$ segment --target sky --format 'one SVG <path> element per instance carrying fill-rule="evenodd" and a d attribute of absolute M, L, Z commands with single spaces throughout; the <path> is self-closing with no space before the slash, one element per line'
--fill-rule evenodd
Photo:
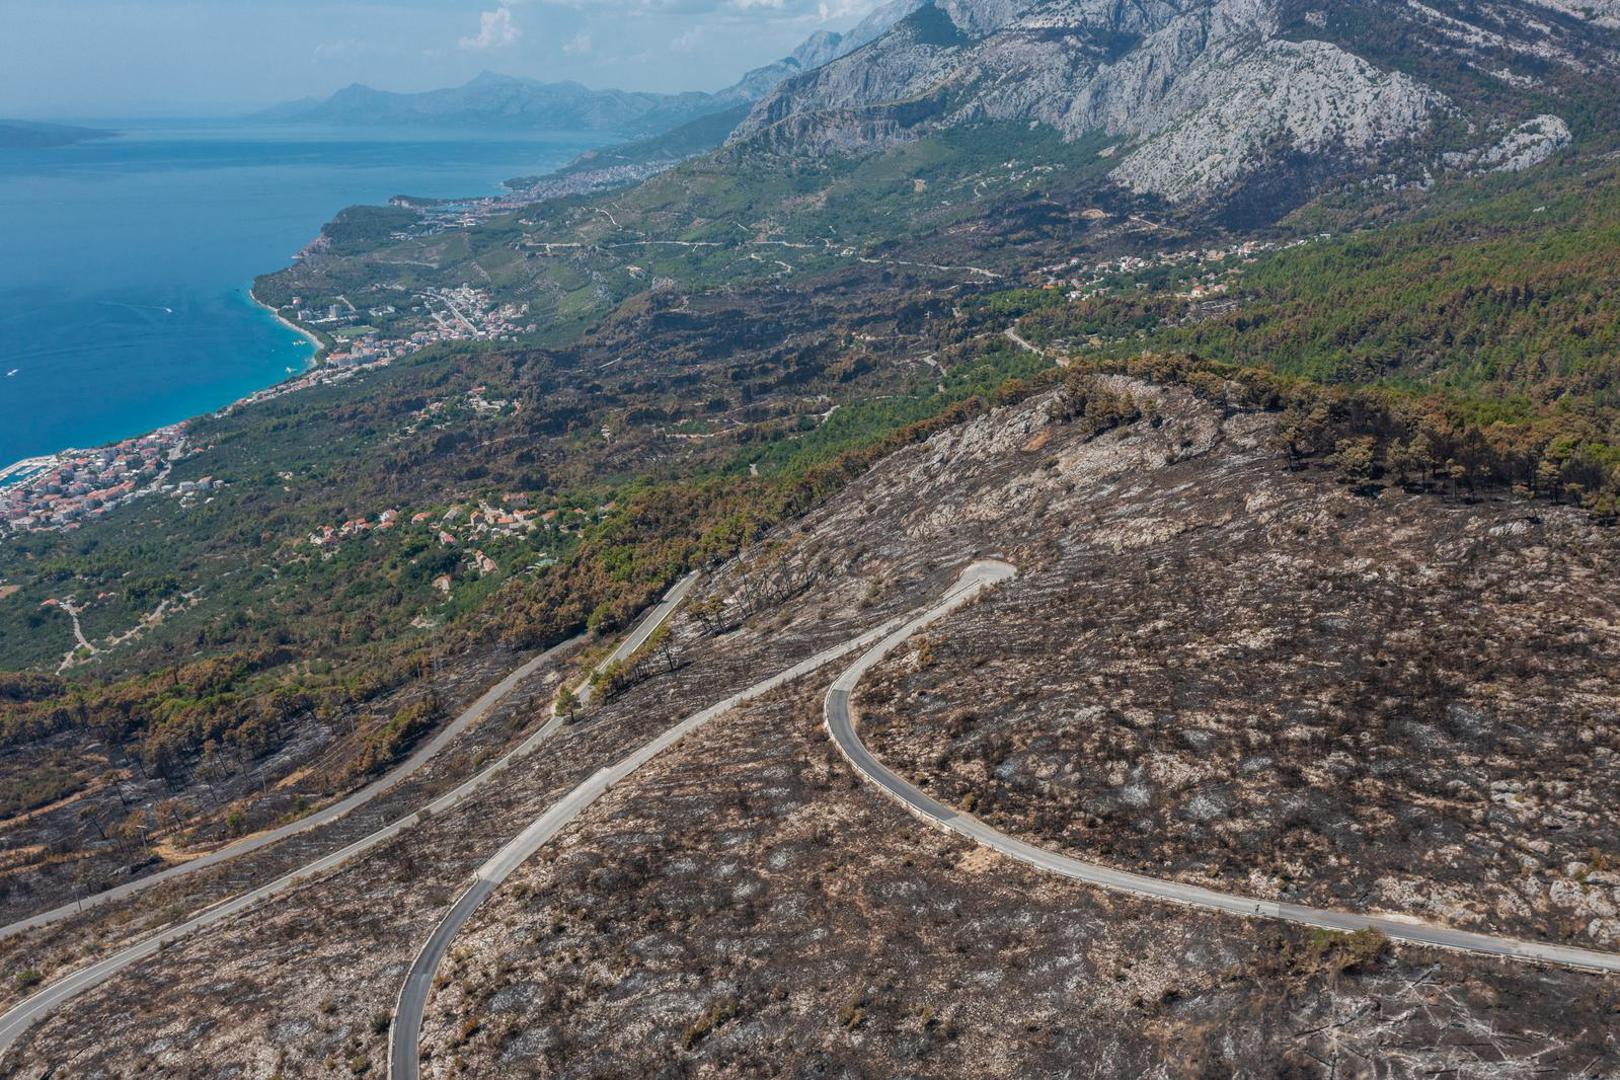
<path fill-rule="evenodd" d="M 0 117 L 53 119 L 223 115 L 332 91 L 356 82 L 392 90 L 421 90 L 461 84 L 484 70 L 548 80 L 572 79 L 597 88 L 669 91 L 720 89 L 749 69 L 781 58 L 816 28 L 848 29 L 879 0 L 329 0 L 0 0 Z"/>

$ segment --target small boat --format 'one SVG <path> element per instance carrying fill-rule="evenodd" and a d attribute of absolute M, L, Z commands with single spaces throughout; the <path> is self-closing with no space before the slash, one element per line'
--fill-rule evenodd
<path fill-rule="evenodd" d="M 20 369 L 14 369 L 7 371 L 6 377 L 12 377 L 16 375 L 20 372 Z"/>

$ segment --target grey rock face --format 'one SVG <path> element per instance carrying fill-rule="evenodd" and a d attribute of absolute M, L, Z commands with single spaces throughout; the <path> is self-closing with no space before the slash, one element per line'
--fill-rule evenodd
<path fill-rule="evenodd" d="M 732 138 L 803 152 L 849 151 L 914 138 L 940 129 L 986 121 L 1033 122 L 1071 138 L 1102 131 L 1121 143 L 1113 179 L 1129 191 L 1175 202 L 1213 197 L 1286 156 L 1366 164 L 1431 130 L 1437 119 L 1460 108 L 1444 91 L 1356 54 L 1354 44 L 1314 38 L 1329 27 L 1333 10 L 1285 13 L 1283 0 L 931 0 L 870 45 L 778 86 L 760 102 Z M 1483 0 L 1474 24 L 1414 0 L 1330 0 L 1326 8 L 1384 15 L 1384 7 L 1424 33 L 1424 46 L 1515 86 L 1534 79 L 1504 67 L 1504 55 L 1586 71 L 1595 63 L 1570 20 L 1605 18 L 1620 0 Z M 1537 117 L 1496 147 L 1481 145 L 1476 154 L 1481 169 L 1529 167 L 1568 144 L 1568 131 L 1556 117 Z M 1568 16 L 1539 24 L 1523 16 L 1549 5 Z"/>
<path fill-rule="evenodd" d="M 842 37 L 837 55 L 846 55 L 880 38 L 899 22 L 923 5 L 927 0 L 889 0 L 876 8 Z M 825 63 L 837 57 L 830 56 L 821 61 Z"/>
<path fill-rule="evenodd" d="M 1476 174 L 1523 171 L 1549 159 L 1572 142 L 1572 134 L 1566 123 L 1557 115 L 1543 114 L 1515 127 L 1493 145 L 1470 153 L 1453 153 L 1445 155 L 1444 163 L 1449 167 Z"/>
<path fill-rule="evenodd" d="M 718 94 L 718 98 L 743 102 L 756 101 L 765 96 L 785 80 L 821 67 L 836 59 L 850 54 L 879 38 L 897 23 L 923 4 L 926 0 L 891 0 L 875 9 L 847 33 L 816 31 L 787 57 L 772 64 L 750 71 L 737 83 Z"/>
<path fill-rule="evenodd" d="M 1041 5 L 1030 0 L 939 0 L 939 6 L 965 35 L 972 38 L 983 37 L 1012 24 L 1031 10 Z"/>
<path fill-rule="evenodd" d="M 1620 28 L 1620 0 L 1535 0 L 1539 5 L 1550 10 L 1612 28 Z"/>
<path fill-rule="evenodd" d="M 1402 75 L 1381 72 L 1363 60 L 1325 42 L 1271 41 L 1229 62 L 1205 60 L 1193 66 L 1161 102 L 1114 128 L 1144 141 L 1113 173 L 1114 178 L 1129 189 L 1178 201 L 1226 188 L 1265 163 L 1268 147 L 1287 146 L 1293 151 L 1319 156 L 1337 153 L 1358 156 L 1425 131 L 1433 113 L 1446 99 Z"/>
<path fill-rule="evenodd" d="M 822 65 L 842 54 L 843 35 L 836 32 L 826 31 L 817 31 L 790 54 L 790 59 L 803 70 L 809 70 Z"/>

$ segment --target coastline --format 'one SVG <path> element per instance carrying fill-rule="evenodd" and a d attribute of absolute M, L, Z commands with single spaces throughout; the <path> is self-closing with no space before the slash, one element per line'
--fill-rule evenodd
<path fill-rule="evenodd" d="M 239 384 L 259 387 L 212 407 L 210 394 L 189 400 L 188 416 L 163 423 L 163 408 L 143 423 L 159 420 L 159 425 L 129 436 L 98 437 L 98 433 L 62 431 L 68 437 L 41 439 L 58 447 L 11 461 L 9 453 L 0 458 L 0 510 L 8 514 L 27 500 L 43 492 L 40 501 L 54 509 L 57 493 L 44 491 L 53 482 L 48 474 L 64 469 L 98 473 L 93 479 L 111 486 L 105 488 L 110 498 L 120 501 L 130 491 L 125 485 L 147 475 L 137 459 L 155 447 L 160 460 L 168 460 L 170 445 L 180 446 L 192 425 L 206 417 L 224 414 L 276 397 L 330 381 L 342 381 L 363 370 L 388 363 L 403 347 L 414 353 L 422 346 L 401 341 L 393 344 L 399 347 L 383 351 L 374 362 L 362 362 L 345 349 L 346 343 L 301 324 L 256 295 L 256 283 L 250 275 L 248 284 L 224 288 L 238 299 L 245 293 L 253 307 L 261 308 L 296 337 L 276 350 L 290 360 L 299 340 L 309 343 L 311 351 L 300 370 L 287 363 L 283 374 L 263 373 L 274 381 L 259 383 L 256 379 Z M 494 140 L 489 144 L 497 149 L 502 175 L 510 176 L 540 163 L 533 161 L 538 146 L 541 157 L 550 158 L 550 143 L 522 140 Z M 472 154 L 465 165 L 467 188 L 480 188 L 492 182 L 482 172 L 484 155 Z M 133 149 L 131 160 L 143 160 L 141 151 L 150 144 L 162 148 L 164 138 L 186 138 L 159 128 L 157 141 L 135 138 L 122 141 Z M 573 157 L 602 145 L 598 138 L 570 135 L 562 143 Z M 413 176 L 420 172 L 419 152 L 414 151 L 397 164 L 403 176 Z M 334 169 L 349 169 L 350 163 L 339 154 L 337 160 L 323 163 Z M 504 189 L 501 195 L 475 196 L 474 201 L 493 201 L 512 196 Z M 422 200 L 436 204 L 460 203 L 462 198 Z M 428 186 L 447 184 L 438 172 L 434 172 Z M 251 154 L 240 158 L 249 165 L 264 164 Z M 262 322 L 256 335 L 274 338 Z M 300 196 L 327 198 L 323 192 L 299 192 Z M 432 159 L 435 171 L 444 166 L 437 153 Z M 253 275 L 253 268 L 238 268 L 234 274 Z M 28 454 L 32 447 L 20 443 L 16 451 Z M 334 354 L 343 357 L 336 367 L 328 361 Z M 375 205 L 362 195 L 357 205 Z M 277 203 L 270 209 L 284 212 L 287 206 Z M 583 146 L 574 147 L 575 138 L 583 140 Z M 0 533 L 8 532 L 1 521 Z"/>
<path fill-rule="evenodd" d="M 277 309 L 259 299 L 251 286 L 248 291 L 249 299 L 257 306 L 270 313 L 283 326 L 310 342 L 315 351 L 310 360 L 306 370 L 316 368 L 330 347 L 316 333 L 287 318 Z"/>
<path fill-rule="evenodd" d="M 0 462 L 0 492 L 21 485 L 38 473 L 55 467 L 68 458 L 123 444 L 172 430 L 181 430 L 193 420 L 237 407 L 254 399 L 265 391 L 259 390 L 235 399 L 215 409 L 200 413 L 121 439 L 114 439 L 88 447 L 67 447 L 44 454 L 39 454 L 10 463 Z M 246 291 L 252 303 L 270 314 L 285 327 L 310 343 L 313 351 L 303 372 L 280 379 L 265 389 L 271 389 L 317 369 L 330 348 L 317 334 L 284 317 L 278 310 L 260 300 L 251 287 Z"/>

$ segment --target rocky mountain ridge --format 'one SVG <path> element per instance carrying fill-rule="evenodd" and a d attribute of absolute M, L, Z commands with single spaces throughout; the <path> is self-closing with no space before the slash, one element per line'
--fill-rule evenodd
<path fill-rule="evenodd" d="M 750 71 L 731 87 L 719 92 L 718 96 L 727 100 L 754 102 L 767 95 L 786 79 L 814 70 L 851 53 L 878 39 L 897 23 L 921 6 L 924 0 L 889 0 L 870 13 L 858 24 L 847 32 L 822 30 L 814 32 L 788 56 L 772 64 Z"/>
<path fill-rule="evenodd" d="M 1219 197 L 1268 169 L 1306 180 L 1389 169 L 1400 182 L 1430 183 L 1438 172 L 1525 168 L 1569 145 L 1579 81 L 1613 86 L 1620 53 L 1612 0 L 1504 0 L 1465 6 L 1409 0 L 1149 0 L 1128 6 L 1108 0 L 930 0 L 870 46 L 779 84 L 733 134 L 732 143 L 825 153 L 860 151 L 980 122 L 1011 122 L 1050 127 L 1069 140 L 1100 132 L 1111 142 L 1101 153 L 1118 158 L 1110 178 L 1128 193 L 1176 203 Z"/>

